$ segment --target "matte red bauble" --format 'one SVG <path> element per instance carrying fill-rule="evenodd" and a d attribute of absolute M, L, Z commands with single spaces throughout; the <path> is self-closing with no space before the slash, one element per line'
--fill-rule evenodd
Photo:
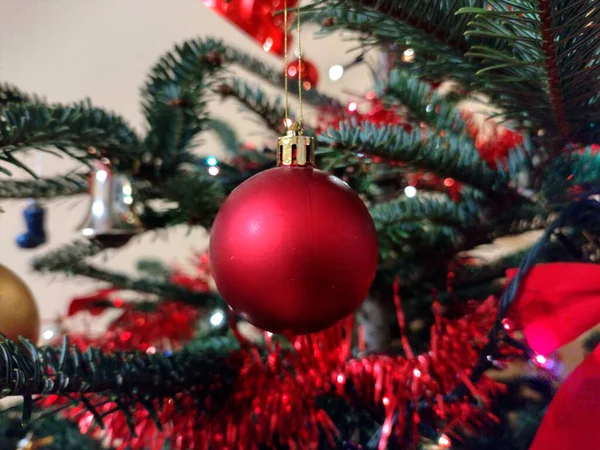
<path fill-rule="evenodd" d="M 303 58 L 301 62 L 299 60 L 295 60 L 289 63 L 286 69 L 287 75 L 289 79 L 298 80 L 301 75 L 302 83 L 304 90 L 309 90 L 312 88 L 316 88 L 319 80 L 319 75 L 317 67 L 307 59 Z"/>
<path fill-rule="evenodd" d="M 374 223 L 366 207 L 354 191 L 341 180 L 310 165 L 311 157 L 301 156 L 303 148 L 294 145 L 294 154 L 283 154 L 283 165 L 260 173 L 245 182 L 233 191 L 220 210 L 213 225 L 210 243 L 211 268 L 218 290 L 230 306 L 245 319 L 262 329 L 274 332 L 309 333 L 327 328 L 354 311 L 367 295 L 376 271 L 378 260 L 378 246 Z M 296 156 L 306 161 L 306 165 L 299 165 Z M 302 136 L 293 136 L 309 142 L 313 140 Z"/>

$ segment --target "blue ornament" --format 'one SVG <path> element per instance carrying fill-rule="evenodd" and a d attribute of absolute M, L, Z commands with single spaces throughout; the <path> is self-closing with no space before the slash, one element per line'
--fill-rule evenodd
<path fill-rule="evenodd" d="M 16 238 L 16 242 L 19 247 L 25 249 L 30 249 L 38 247 L 46 242 L 46 236 L 44 220 L 45 220 L 45 209 L 40 204 L 33 200 L 28 207 L 22 212 L 26 223 L 27 231 Z"/>

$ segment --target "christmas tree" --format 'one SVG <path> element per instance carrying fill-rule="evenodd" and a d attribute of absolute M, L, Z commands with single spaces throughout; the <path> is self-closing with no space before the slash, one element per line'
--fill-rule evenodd
<path fill-rule="evenodd" d="M 73 335 L 41 347 L 8 333 L 0 348 L 2 395 L 24 397 L 23 405 L 3 412 L 6 448 L 100 448 L 100 441 L 119 449 L 399 448 L 566 449 L 552 433 L 558 410 L 586 394 L 556 392 L 560 381 L 567 387 L 594 372 L 595 338 L 588 339 L 590 356 L 569 378 L 558 373 L 557 349 L 600 321 L 594 286 L 598 255 L 598 140 L 600 49 L 595 28 L 600 11 L 592 0 L 320 1 L 303 7 L 302 19 L 319 23 L 325 32 L 353 30 L 364 48 L 376 46 L 386 57 L 387 65 L 372 88 L 373 110 L 363 115 L 295 79 L 288 80 L 293 93 L 300 83 L 303 101 L 318 108 L 319 122 L 305 119 L 303 135 L 286 118 L 285 103 L 225 71 L 231 65 L 242 66 L 273 86 L 284 88 L 284 70 L 269 66 L 220 41 L 204 37 L 181 43 L 158 59 L 141 90 L 147 132 L 139 136 L 121 117 L 88 104 L 55 105 L 8 85 L 0 85 L 0 161 L 2 198 L 57 198 L 91 191 L 94 202 L 81 239 L 32 261 L 34 269 L 43 273 L 65 273 L 107 282 L 107 289 L 73 301 L 69 312 L 123 310 L 103 336 Z M 223 270 L 223 262 L 198 254 L 196 273 L 186 274 L 152 261 L 141 262 L 139 278 L 94 266 L 88 259 L 108 250 L 136 244 L 133 235 L 183 224 L 210 229 L 226 198 L 241 184 L 281 162 L 281 170 L 311 170 L 312 137 L 317 142 L 316 165 L 347 182 L 367 205 L 379 246 L 376 274 L 362 310 L 335 323 L 327 323 L 325 310 L 345 311 L 346 304 L 334 295 L 321 300 L 315 286 L 325 288 L 338 267 L 365 267 L 365 274 L 337 277 L 342 291 L 371 278 L 368 251 L 352 253 L 357 247 L 340 225 L 327 239 L 314 235 L 320 216 L 345 224 L 353 218 L 341 214 L 345 199 L 310 212 L 315 222 L 299 223 L 298 241 L 279 240 L 256 261 L 256 267 L 277 267 L 276 278 L 265 284 L 247 262 L 232 262 L 226 270 L 244 275 L 233 289 L 217 279 L 220 292 L 210 288 L 210 273 Z M 258 116 L 276 134 L 301 138 L 285 160 L 285 145 L 261 152 L 238 147 L 227 125 L 210 118 L 209 101 L 232 97 Z M 38 178 L 19 156 L 28 149 L 58 153 L 82 162 L 81 170 L 49 178 Z M 477 260 L 470 251 L 497 238 L 540 230 L 537 243 L 491 261 Z M 272 330 L 247 332 L 247 310 L 224 292 L 243 294 L 262 289 L 265 299 L 280 296 L 281 306 L 260 304 L 261 315 L 275 321 Z M 310 272 L 311 280 L 297 284 L 283 266 L 282 243 L 311 247 L 309 262 L 323 271 L 291 264 L 291 271 Z M 196 137 L 211 129 L 220 134 L 233 155 L 224 161 L 195 155 Z M 298 329 L 276 323 L 298 293 L 309 292 L 315 313 L 296 316 Z M 573 436 L 594 447 L 594 435 L 565 430 L 554 431 L 575 446 Z M 122 289 L 155 296 L 152 301 L 124 300 L 114 294 Z M 11 165 L 32 173 L 31 180 L 9 179 Z M 322 265 L 331 263 L 332 248 L 338 252 L 339 264 L 324 271 Z M 464 107 L 465 102 L 485 106 L 486 116 Z M 268 186 L 274 198 L 286 199 L 276 184 Z M 255 256 L 256 243 L 247 241 L 247 253 Z M 252 214 L 269 214 L 252 205 Z M 599 409 L 591 401 L 588 415 Z M 224 243 L 210 250 L 222 253 Z"/>

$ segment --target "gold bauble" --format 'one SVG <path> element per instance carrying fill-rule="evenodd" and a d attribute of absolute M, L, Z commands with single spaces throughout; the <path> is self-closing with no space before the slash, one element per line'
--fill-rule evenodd
<path fill-rule="evenodd" d="M 13 272 L 4 266 L 0 264 L 0 333 L 15 341 L 20 335 L 36 343 L 39 337 L 40 329 L 40 319 L 38 309 L 34 298 L 30 290 L 24 282 Z"/>

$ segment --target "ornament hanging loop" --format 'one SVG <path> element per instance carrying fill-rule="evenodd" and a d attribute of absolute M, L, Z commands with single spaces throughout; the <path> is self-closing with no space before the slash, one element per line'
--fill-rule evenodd
<path fill-rule="evenodd" d="M 278 143 L 277 158 L 278 166 L 315 166 L 315 142 L 313 137 L 304 136 L 300 122 L 294 122 L 288 129 L 285 136 L 278 137 Z"/>
<path fill-rule="evenodd" d="M 293 125 L 291 120 L 289 118 L 289 99 L 288 76 L 288 20 L 288 13 L 287 0 L 284 0 L 284 65 L 285 69 L 284 76 L 284 122 L 287 129 L 291 129 Z M 298 90 L 299 112 L 298 126 L 302 129 L 303 119 L 303 112 L 302 89 L 303 85 L 302 80 L 303 65 L 302 60 L 301 24 L 301 16 L 300 1 L 298 0 L 297 5 L 297 42 L 298 64 Z"/>

